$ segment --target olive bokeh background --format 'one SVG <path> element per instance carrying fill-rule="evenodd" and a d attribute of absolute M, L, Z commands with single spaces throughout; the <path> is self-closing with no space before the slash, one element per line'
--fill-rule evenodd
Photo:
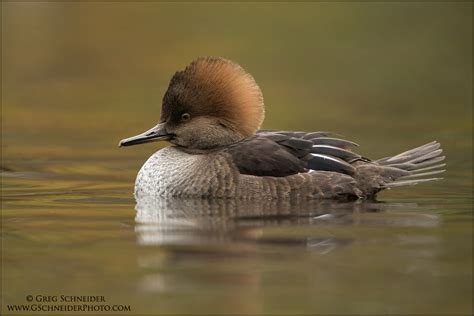
<path fill-rule="evenodd" d="M 156 144 L 116 151 L 118 139 L 141 132 L 155 123 L 159 117 L 161 100 L 171 76 L 198 56 L 222 56 L 238 62 L 255 77 L 263 91 L 267 110 L 264 128 L 302 130 L 328 130 L 341 134 L 362 144 L 366 154 L 392 153 L 436 138 L 440 141 L 470 143 L 472 122 L 472 8 L 471 2 L 391 2 L 239 3 L 79 2 L 23 3 L 3 2 L 2 7 L 2 83 L 2 139 L 5 158 L 23 158 L 23 147 L 44 158 L 62 156 L 66 153 L 86 159 L 93 157 L 143 157 L 157 149 Z"/>

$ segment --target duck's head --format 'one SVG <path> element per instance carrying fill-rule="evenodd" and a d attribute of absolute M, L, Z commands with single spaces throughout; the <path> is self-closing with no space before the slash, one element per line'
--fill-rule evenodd
<path fill-rule="evenodd" d="M 176 145 L 191 149 L 205 150 L 238 142 L 254 134 L 259 128 L 264 118 L 264 107 L 262 93 L 252 76 L 236 63 L 222 58 L 206 57 L 195 60 L 182 71 L 175 73 L 163 98 L 160 123 L 151 129 L 139 135 L 120 141 L 119 146 L 127 146 L 161 140 L 167 140 Z"/>

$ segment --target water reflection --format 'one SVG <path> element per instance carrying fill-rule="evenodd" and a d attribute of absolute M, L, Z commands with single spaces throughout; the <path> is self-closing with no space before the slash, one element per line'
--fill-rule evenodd
<path fill-rule="evenodd" d="M 197 199 L 168 199 L 149 197 L 143 197 L 137 200 L 135 217 L 137 238 L 140 245 L 203 245 L 211 243 L 223 243 L 231 241 L 250 242 L 279 245 L 298 245 L 325 253 L 339 245 L 347 244 L 351 240 L 347 238 L 338 238 L 327 233 L 322 237 L 313 237 L 293 232 L 298 231 L 297 225 L 307 225 L 316 226 L 311 230 L 319 232 L 332 225 L 349 225 L 374 224 L 396 226 L 436 227 L 441 223 L 438 215 L 417 213 L 410 215 L 397 216 L 395 210 L 400 209 L 410 209 L 417 208 L 417 203 L 386 203 L 374 201 L 359 201 L 345 202 L 321 200 L 244 200 L 222 199 L 217 200 Z M 272 227 L 288 227 L 293 233 L 273 234 L 267 235 L 263 233 L 268 230 Z M 370 216 L 370 214 L 382 212 L 385 214 L 377 216 Z"/>
<path fill-rule="evenodd" d="M 294 299 L 303 305 L 321 295 L 332 301 L 338 301 L 332 296 L 342 294 L 345 290 L 338 285 L 353 282 L 386 283 L 380 275 L 388 275 L 389 282 L 396 283 L 399 278 L 439 275 L 440 239 L 433 231 L 441 226 L 442 222 L 439 216 L 424 211 L 425 206 L 419 206 L 415 203 L 386 203 L 371 201 L 342 202 L 310 200 L 259 200 L 255 201 L 235 200 L 174 199 L 140 198 L 136 205 L 135 229 L 138 244 L 150 250 L 137 256 L 137 267 L 145 272 L 139 279 L 137 285 L 140 292 L 152 295 L 158 294 L 189 293 L 205 287 L 207 292 L 200 297 L 205 303 L 208 297 L 221 297 L 223 311 L 233 304 L 233 310 L 242 313 L 263 313 L 265 309 L 264 299 L 276 295 L 292 296 L 292 287 L 297 287 L 300 297 Z M 238 298 L 221 294 L 218 289 L 225 287 Z M 326 311 L 328 306 L 313 305 L 312 309 Z M 409 232 L 412 227 L 420 227 L 425 232 Z M 357 275 L 367 276 L 361 279 Z"/>

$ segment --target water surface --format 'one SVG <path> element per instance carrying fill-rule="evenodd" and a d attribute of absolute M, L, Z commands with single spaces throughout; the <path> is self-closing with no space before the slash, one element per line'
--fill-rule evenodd
<path fill-rule="evenodd" d="M 26 295 L 44 294 L 105 295 L 108 302 L 130 304 L 134 313 L 216 312 L 263 313 L 282 312 L 395 313 L 437 311 L 445 313 L 469 311 L 471 307 L 472 279 L 472 202 L 457 184 L 449 186 L 451 181 L 389 193 L 379 202 L 362 201 L 341 203 L 322 201 L 293 203 L 270 201 L 143 200 L 136 204 L 131 194 L 130 184 L 116 174 L 134 175 L 136 168 L 122 168 L 126 163 L 51 161 L 26 165 L 14 165 L 15 171 L 3 171 L 3 270 L 4 302 L 22 304 Z"/>

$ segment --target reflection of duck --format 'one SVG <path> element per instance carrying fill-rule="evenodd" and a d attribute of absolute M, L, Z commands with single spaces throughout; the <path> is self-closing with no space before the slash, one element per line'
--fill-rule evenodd
<path fill-rule="evenodd" d="M 371 161 L 351 151 L 356 144 L 349 141 L 331 137 L 325 132 L 258 131 L 264 117 L 263 96 L 253 78 L 238 65 L 223 58 L 199 58 L 174 75 L 164 96 L 160 123 L 145 133 L 122 140 L 119 145 L 127 146 L 166 139 L 175 145 L 160 150 L 151 156 L 138 173 L 135 189 L 136 196 L 150 195 L 159 196 L 226 198 L 319 198 L 339 199 L 356 198 L 373 198 L 378 191 L 388 188 L 414 184 L 437 179 L 424 177 L 444 171 L 438 169 L 445 164 L 436 164 L 443 160 L 439 143 L 433 142 L 392 157 Z"/>
<path fill-rule="evenodd" d="M 162 244 L 208 244 L 212 242 L 221 243 L 230 239 L 236 241 L 255 241 L 274 244 L 313 244 L 322 240 L 308 237 L 292 239 L 287 237 L 274 239 L 261 237 L 261 231 L 264 227 L 279 226 L 283 223 L 309 223 L 315 221 L 334 221 L 350 215 L 356 210 L 367 211 L 379 210 L 385 204 L 379 203 L 371 203 L 343 202 L 327 200 L 308 200 L 302 199 L 295 201 L 280 199 L 239 200 L 235 199 L 187 199 L 165 198 L 144 196 L 137 198 L 136 211 L 136 229 L 139 239 L 139 243 L 143 245 Z M 322 239 L 327 242 L 327 235 Z"/>
<path fill-rule="evenodd" d="M 188 245 L 216 243 L 221 244 L 229 241 L 238 242 L 252 242 L 275 244 L 297 244 L 312 248 L 333 245 L 336 240 L 338 244 L 346 244 L 349 240 L 327 232 L 327 225 L 348 225 L 373 224 L 393 226 L 417 226 L 428 227 L 440 225 L 438 216 L 421 212 L 417 205 L 412 203 L 384 203 L 372 201 L 342 201 L 302 199 L 297 200 L 271 199 L 242 200 L 234 199 L 189 199 L 142 196 L 137 198 L 135 228 L 139 243 L 143 245 Z M 294 224 L 303 225 L 311 225 L 324 224 L 325 229 L 312 228 L 310 236 L 303 230 L 297 237 L 294 230 L 285 230 L 284 235 L 266 234 L 261 233 L 272 228 L 289 227 Z M 415 208 L 419 212 L 405 212 Z M 378 212 L 377 216 L 371 216 L 372 212 Z M 405 211 L 398 213 L 400 209 Z"/>

